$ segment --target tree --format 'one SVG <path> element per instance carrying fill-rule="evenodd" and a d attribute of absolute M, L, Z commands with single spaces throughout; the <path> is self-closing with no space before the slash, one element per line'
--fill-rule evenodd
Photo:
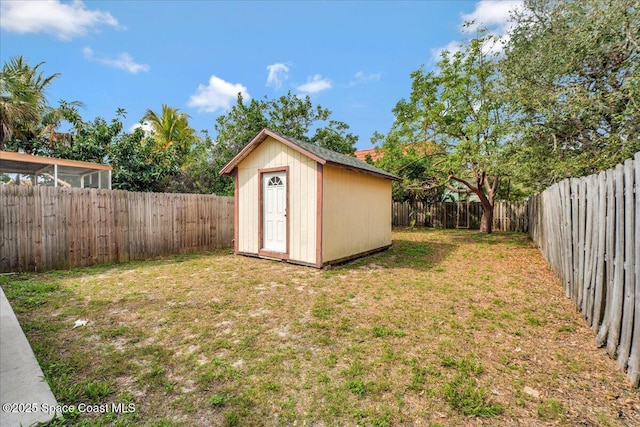
<path fill-rule="evenodd" d="M 126 116 L 126 112 L 122 109 L 118 109 L 115 118 L 108 122 L 103 117 L 97 117 L 92 121 L 83 121 L 79 114 L 72 114 L 66 115 L 67 119 L 74 127 L 73 131 L 68 133 L 68 140 L 73 142 L 68 144 L 56 144 L 52 146 L 45 143 L 43 153 L 54 157 L 98 163 L 113 162 L 112 146 L 117 142 L 123 129 L 123 125 L 121 119 Z"/>
<path fill-rule="evenodd" d="M 533 190 L 540 190 L 553 183 L 570 176 L 581 176 L 609 168 L 631 156 L 640 149 L 640 29 L 640 9 L 636 0 L 585 0 L 581 1 L 529 0 L 522 11 L 515 13 L 512 19 L 514 26 L 501 63 L 501 70 L 508 88 L 509 100 L 519 127 L 517 144 L 512 151 L 516 172 Z"/>
<path fill-rule="evenodd" d="M 349 127 L 346 123 L 330 119 L 331 111 L 319 105 L 314 107 L 308 95 L 302 98 L 289 92 L 275 100 L 265 102 L 266 119 L 268 128 L 287 136 L 345 154 L 353 155 L 358 137 L 348 132 Z M 316 129 L 313 135 L 308 134 L 315 125 Z M 327 124 L 321 126 L 322 122 Z"/>
<path fill-rule="evenodd" d="M 235 105 L 230 109 L 228 113 L 218 117 L 214 127 L 217 134 L 215 141 L 217 155 L 229 159 L 238 152 L 262 129 L 268 126 L 267 113 L 268 104 L 266 102 L 253 99 L 245 104 L 242 94 L 238 93 Z"/>
<path fill-rule="evenodd" d="M 251 100 L 245 105 L 242 95 L 238 93 L 237 102 L 226 115 L 217 118 L 215 128 L 217 132 L 216 144 L 221 144 L 234 155 L 244 147 L 261 129 L 265 128 L 302 141 L 307 142 L 346 154 L 353 154 L 358 137 L 348 132 L 349 127 L 346 123 L 330 119 L 331 111 L 319 105 L 314 107 L 308 95 L 302 98 L 290 92 L 274 100 Z M 314 135 L 310 135 L 311 127 L 316 127 Z"/>
<path fill-rule="evenodd" d="M 188 169 L 201 177 L 189 186 L 209 189 L 217 194 L 233 194 L 233 180 L 229 177 L 217 175 L 219 171 L 234 156 L 264 127 L 281 134 L 346 154 L 353 154 L 358 137 L 348 132 L 349 126 L 345 123 L 330 119 L 331 111 L 320 106 L 314 106 L 308 96 L 302 98 L 290 92 L 274 100 L 267 99 L 244 101 L 242 95 L 238 94 L 236 103 L 227 114 L 218 117 L 215 124 L 216 136 L 205 149 L 205 154 L 198 165 L 193 165 Z M 314 126 L 315 132 L 309 135 Z M 205 186 L 202 181 L 208 181 Z"/>
<path fill-rule="evenodd" d="M 12 141 L 12 149 L 22 149 L 29 153 L 34 150 L 33 140 L 37 137 L 42 116 L 48 107 L 48 103 L 44 91 L 59 74 L 58 73 L 48 76 L 43 75 L 39 68 L 45 63 L 38 63 L 34 68 L 28 65 L 21 55 L 12 58 L 5 64 L 0 72 L 0 149 L 3 149 L 6 144 Z"/>
<path fill-rule="evenodd" d="M 133 133 L 120 135 L 110 148 L 109 153 L 110 163 L 113 167 L 112 178 L 112 188 L 133 191 L 142 191 L 163 192 L 167 186 L 169 179 L 178 171 L 174 157 L 175 153 L 170 150 L 158 150 L 156 141 L 146 136 L 141 128 L 137 128 Z"/>
<path fill-rule="evenodd" d="M 158 149 L 165 150 L 171 149 L 176 151 L 178 155 L 184 158 L 189 152 L 192 146 L 198 138 L 195 130 L 188 123 L 189 116 L 175 108 L 162 104 L 160 115 L 150 109 L 149 108 L 141 120 L 148 123 L 152 127 L 153 138 L 156 142 Z"/>
<path fill-rule="evenodd" d="M 311 140 L 311 142 L 330 150 L 344 154 L 353 155 L 355 151 L 355 144 L 357 143 L 358 137 L 350 133 L 347 133 L 349 127 L 346 123 L 339 121 L 329 120 L 328 125 L 317 129 Z"/>
<path fill-rule="evenodd" d="M 167 187 L 167 191 L 171 192 L 190 193 L 212 193 L 220 195 L 233 195 L 234 189 L 233 179 L 229 177 L 219 175 L 218 173 L 227 162 L 229 156 L 220 151 L 219 148 L 205 131 L 204 136 L 198 143 L 192 153 L 194 160 L 186 165 L 172 178 Z"/>
<path fill-rule="evenodd" d="M 437 178 L 438 173 L 436 169 L 444 153 L 437 145 L 425 140 L 420 141 L 403 132 L 403 121 L 397 119 L 387 135 L 375 132 L 372 141 L 375 145 L 380 145 L 380 149 L 383 154 L 378 160 L 372 163 L 377 167 L 392 172 L 402 178 L 402 182 L 392 182 L 392 196 L 395 201 L 412 201 L 435 202 L 442 201 L 444 190 L 441 180 Z"/>
<path fill-rule="evenodd" d="M 459 51 L 454 53 L 444 52 L 436 70 L 427 72 L 424 67 L 412 73 L 412 88 L 409 101 L 402 99 L 394 109 L 396 119 L 391 132 L 385 139 L 392 144 L 412 144 L 430 142 L 437 146 L 429 156 L 438 159 L 424 164 L 425 171 L 434 173 L 423 178 L 429 186 L 443 185 L 448 182 L 450 191 L 473 193 L 478 197 L 483 208 L 481 232 L 492 233 L 494 203 L 499 190 L 501 180 L 506 172 L 503 153 L 507 129 L 505 118 L 505 106 L 500 94 L 500 77 L 496 67 L 496 62 L 489 52 L 494 39 L 481 33 L 479 36 L 464 43 Z"/>
<path fill-rule="evenodd" d="M 61 100 L 58 108 L 48 108 L 42 117 L 41 122 L 42 127 L 39 136 L 45 139 L 51 149 L 59 145 L 66 145 L 73 146 L 73 132 L 59 132 L 57 131 L 61 124 L 66 121 L 76 127 L 76 132 L 82 124 L 82 119 L 77 108 L 84 107 L 84 104 L 78 101 L 69 102 Z"/>

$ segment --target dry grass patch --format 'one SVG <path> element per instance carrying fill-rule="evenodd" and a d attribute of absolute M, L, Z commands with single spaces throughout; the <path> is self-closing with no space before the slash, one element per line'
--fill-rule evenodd
<path fill-rule="evenodd" d="M 58 424 L 143 425 L 158 426 L 225 425 L 355 425 L 378 426 L 405 425 L 640 425 L 640 399 L 604 352 L 595 348 L 593 332 L 587 328 L 527 236 L 516 234 L 483 235 L 466 231 L 395 230 L 393 249 L 333 269 L 319 270 L 216 252 L 208 255 L 175 257 L 146 262 L 46 274 L 1 277 L 2 285 L 21 322 L 60 403 L 135 403 L 135 414 L 72 415 Z M 87 326 L 72 329 L 76 319 L 88 319 Z"/>

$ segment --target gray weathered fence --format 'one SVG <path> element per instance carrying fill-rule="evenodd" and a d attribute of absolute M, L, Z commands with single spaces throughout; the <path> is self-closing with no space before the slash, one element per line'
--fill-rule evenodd
<path fill-rule="evenodd" d="M 435 228 L 458 228 L 479 229 L 482 212 L 482 205 L 478 202 L 441 202 L 437 203 L 407 202 L 393 202 L 392 220 L 394 226 L 408 226 L 414 221 L 414 225 Z M 524 232 L 528 231 L 527 201 L 520 202 L 495 202 L 493 227 L 495 231 L 513 231 Z"/>
<path fill-rule="evenodd" d="M 208 195 L 153 193 L 139 193 L 122 191 L 0 185 L 0 272 L 19 271 L 38 271 L 149 258 L 158 255 L 206 250 L 232 246 L 233 232 L 233 198 Z"/>
<path fill-rule="evenodd" d="M 616 359 L 618 368 L 627 371 L 627 375 L 633 385 L 638 386 L 640 379 L 640 219 L 640 198 L 635 190 L 640 187 L 640 153 L 636 153 L 634 160 L 627 160 L 624 164 L 596 175 L 567 179 L 552 186 L 529 200 L 529 233 L 554 271 L 560 277 L 567 295 L 572 299 L 589 324 L 597 333 L 597 344 L 605 346 L 609 354 Z"/>

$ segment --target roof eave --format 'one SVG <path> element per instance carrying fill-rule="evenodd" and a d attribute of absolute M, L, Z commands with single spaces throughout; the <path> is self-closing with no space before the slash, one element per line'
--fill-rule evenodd
<path fill-rule="evenodd" d="M 375 171 L 328 160 L 296 144 L 285 137 L 268 129 L 264 128 L 232 159 L 221 169 L 220 174 L 229 176 L 233 174 L 234 169 L 254 150 L 268 137 L 270 137 L 292 149 L 321 164 L 328 164 L 337 167 L 363 173 L 382 178 L 400 182 L 400 178 L 388 173 L 379 173 Z"/>
<path fill-rule="evenodd" d="M 393 181 L 401 182 L 403 180 L 395 175 L 389 174 L 378 173 L 367 169 L 359 168 L 354 166 L 350 166 L 339 163 L 331 162 L 327 162 L 329 165 L 340 168 L 345 169 L 352 171 L 366 174 L 386 179 Z"/>
<path fill-rule="evenodd" d="M 264 128 L 233 158 L 220 170 L 220 175 L 232 175 L 233 171 L 241 161 L 245 159 L 250 153 L 268 137 L 271 137 L 298 152 L 322 164 L 326 164 L 326 160 L 318 156 L 291 142 L 277 134 L 265 128 Z"/>

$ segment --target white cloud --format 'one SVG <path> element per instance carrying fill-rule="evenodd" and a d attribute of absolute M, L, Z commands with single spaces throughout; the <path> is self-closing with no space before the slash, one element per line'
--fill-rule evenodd
<path fill-rule="evenodd" d="M 231 104 L 236 100 L 238 93 L 241 93 L 245 100 L 251 98 L 245 86 L 239 83 L 235 84 L 227 82 L 214 75 L 211 75 L 208 86 L 199 85 L 194 94 L 189 99 L 187 103 L 188 107 L 196 107 L 201 111 L 210 112 L 214 112 L 218 110 L 227 110 L 231 108 Z"/>
<path fill-rule="evenodd" d="M 348 86 L 352 86 L 360 84 L 364 84 L 378 81 L 382 78 L 380 73 L 373 73 L 367 74 L 361 71 L 357 71 Z"/>
<path fill-rule="evenodd" d="M 88 31 L 102 25 L 119 28 L 118 21 L 108 12 L 97 10 L 89 10 L 81 0 L 75 0 L 70 3 L 63 3 L 59 0 L 36 0 L 31 1 L 0 1 L 0 27 L 10 32 L 25 33 L 37 33 L 41 32 L 51 34 L 63 40 L 69 40 L 76 37 L 85 35 Z"/>
<path fill-rule="evenodd" d="M 509 20 L 511 11 L 522 6 L 523 1 L 517 0 L 510 1 L 498 0 L 482 0 L 476 4 L 475 10 L 468 14 L 463 14 L 461 17 L 463 24 L 467 22 L 473 21 L 472 25 L 462 28 L 463 32 L 473 32 L 480 28 L 484 27 L 488 28 L 490 32 L 498 36 L 504 35 L 509 28 Z"/>
<path fill-rule="evenodd" d="M 309 94 L 314 94 L 329 89 L 333 87 L 331 80 L 324 78 L 323 79 L 321 75 L 317 74 L 308 78 L 307 83 L 298 86 L 296 89 L 301 92 Z"/>
<path fill-rule="evenodd" d="M 268 73 L 267 80 L 267 86 L 271 86 L 278 90 L 282 85 L 283 81 L 287 80 L 288 78 L 289 67 L 283 63 L 275 63 L 267 66 Z"/>
<path fill-rule="evenodd" d="M 150 123 L 146 122 L 138 122 L 130 127 L 129 130 L 131 132 L 136 131 L 134 130 L 141 127 L 144 132 L 145 136 L 148 136 L 154 133 L 154 132 L 153 128 Z"/>
<path fill-rule="evenodd" d="M 509 21 L 511 12 L 522 7 L 524 2 L 523 0 L 482 0 L 476 3 L 475 8 L 471 13 L 461 15 L 460 32 L 468 34 L 473 33 L 481 28 L 487 28 L 488 32 L 496 37 L 496 41 L 487 42 L 483 47 L 484 53 L 500 53 L 509 39 L 509 35 L 512 25 Z M 438 61 L 441 57 L 442 51 L 447 50 L 453 54 L 461 50 L 459 41 L 452 41 L 444 47 L 431 49 L 432 57 L 433 61 Z M 470 26 L 465 24 L 472 21 Z"/>
<path fill-rule="evenodd" d="M 86 46 L 82 51 L 86 59 L 91 61 L 95 61 L 111 67 L 124 70 L 130 73 L 135 74 L 142 71 L 146 73 L 150 69 L 149 65 L 135 62 L 129 54 L 125 52 L 122 53 L 115 58 L 95 57 L 92 49 Z"/>
<path fill-rule="evenodd" d="M 453 55 L 461 50 L 461 46 L 459 41 L 450 41 L 446 46 L 438 48 L 432 48 L 431 51 L 432 56 L 436 61 L 440 60 L 443 52 L 448 51 L 450 55 Z"/>

